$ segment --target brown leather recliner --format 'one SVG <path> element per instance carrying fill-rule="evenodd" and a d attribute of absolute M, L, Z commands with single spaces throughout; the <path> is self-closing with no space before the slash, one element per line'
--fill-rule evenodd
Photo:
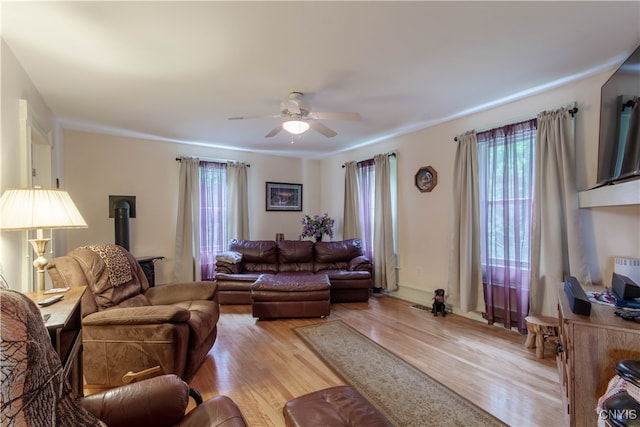
<path fill-rule="evenodd" d="M 217 285 L 213 282 L 201 282 L 179 283 L 150 287 L 140 266 L 132 255 L 122 247 L 110 244 L 76 248 L 64 256 L 55 258 L 48 263 L 47 270 L 55 287 L 88 286 L 82 300 L 83 368 L 86 382 L 88 386 L 111 387 L 124 384 L 123 376 L 131 371 L 137 373 L 158 367 L 156 374 L 175 374 L 186 380 L 191 378 L 203 361 L 216 340 L 219 309 L 217 297 Z"/>
<path fill-rule="evenodd" d="M 237 405 L 228 396 L 217 396 L 204 402 L 196 400 L 199 404 L 185 415 L 190 395 L 199 397 L 198 393 L 192 394 L 187 384 L 175 375 L 164 375 L 91 395 L 80 399 L 73 395 L 60 360 L 53 348 L 39 309 L 28 297 L 15 291 L 0 289 L 1 328 L 0 353 L 0 367 L 3 379 L 0 424 L 4 426 L 105 426 L 115 427 L 124 426 L 158 427 L 171 426 L 197 426 L 244 427 L 246 423 Z"/>

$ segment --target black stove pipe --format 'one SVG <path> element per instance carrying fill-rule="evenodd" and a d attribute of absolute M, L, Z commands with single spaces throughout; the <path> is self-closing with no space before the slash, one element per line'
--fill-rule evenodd
<path fill-rule="evenodd" d="M 114 207 L 115 231 L 115 243 L 129 251 L 130 242 L 129 240 L 130 234 L 129 227 L 130 209 L 130 205 L 128 201 L 122 199 L 115 202 Z"/>

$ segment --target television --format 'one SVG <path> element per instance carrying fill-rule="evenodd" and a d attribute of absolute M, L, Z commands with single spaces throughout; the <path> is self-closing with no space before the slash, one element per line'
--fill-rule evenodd
<path fill-rule="evenodd" d="M 600 127 L 598 157 L 597 187 L 614 184 L 620 182 L 640 178 L 640 48 L 639 46 L 604 84 L 601 89 Z"/>

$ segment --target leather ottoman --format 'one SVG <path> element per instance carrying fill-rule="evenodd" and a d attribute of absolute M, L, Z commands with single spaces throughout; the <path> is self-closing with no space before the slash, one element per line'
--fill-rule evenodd
<path fill-rule="evenodd" d="M 330 315 L 330 283 L 327 274 L 261 274 L 252 286 L 251 291 L 252 309 L 253 317 L 264 319 L 300 317 L 322 317 Z"/>
<path fill-rule="evenodd" d="M 310 393 L 288 401 L 283 408 L 283 413 L 287 427 L 315 427 L 319 426 L 346 427 L 362 426 L 367 427 L 389 427 L 394 425 L 357 391 L 348 386 L 337 386 Z"/>

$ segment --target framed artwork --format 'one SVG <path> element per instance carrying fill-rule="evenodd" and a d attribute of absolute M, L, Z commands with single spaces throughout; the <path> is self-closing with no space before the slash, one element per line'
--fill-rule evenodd
<path fill-rule="evenodd" d="M 302 184 L 266 182 L 266 211 L 302 211 Z"/>
<path fill-rule="evenodd" d="M 430 166 L 420 168 L 415 175 L 415 184 L 420 192 L 429 192 L 433 190 L 437 184 L 437 173 L 434 168 Z"/>

